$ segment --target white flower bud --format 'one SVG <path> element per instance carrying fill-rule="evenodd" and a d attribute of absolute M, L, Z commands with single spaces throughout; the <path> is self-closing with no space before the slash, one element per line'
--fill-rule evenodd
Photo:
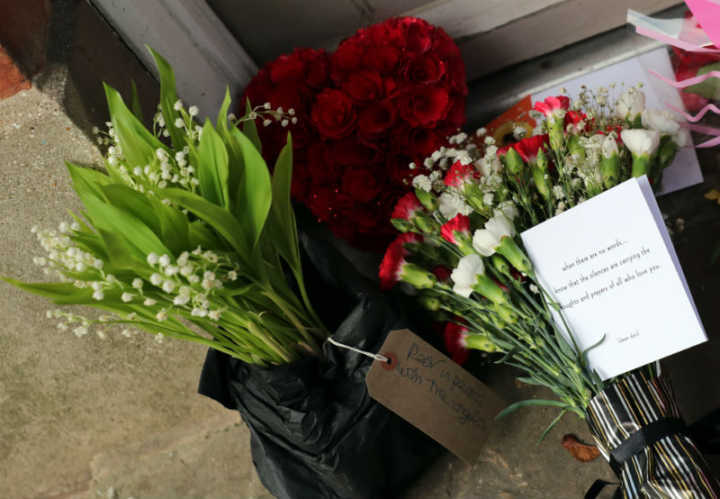
<path fill-rule="evenodd" d="M 134 296 L 132 293 L 127 292 L 123 292 L 121 296 L 121 300 L 126 303 L 131 302 Z"/>
<path fill-rule="evenodd" d="M 150 277 L 150 281 L 153 285 L 158 286 L 162 283 L 163 279 L 162 275 L 158 273 L 153 273 Z"/>
<path fill-rule="evenodd" d="M 134 278 L 132 282 L 132 287 L 139 290 L 142 289 L 143 285 L 143 280 L 139 278 Z"/>

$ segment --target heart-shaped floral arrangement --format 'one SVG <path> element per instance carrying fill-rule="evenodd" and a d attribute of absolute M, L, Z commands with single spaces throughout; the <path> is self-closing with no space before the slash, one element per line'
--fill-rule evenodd
<path fill-rule="evenodd" d="M 247 98 L 255 106 L 268 102 L 274 110 L 279 107 L 292 119 L 282 120 L 283 126 L 269 126 L 258 119 L 258 129 L 268 163 L 272 164 L 287 139 L 287 130 L 292 132 L 294 153 L 293 198 L 307 206 L 319 220 L 328 224 L 336 235 L 364 248 L 380 248 L 392 238 L 393 230 L 389 221 L 395 203 L 408 189 L 409 180 L 416 174 L 415 166 L 445 143 L 446 137 L 454 133 L 464 123 L 467 89 L 464 65 L 458 47 L 445 31 L 416 17 L 394 18 L 363 29 L 342 42 L 334 53 L 311 49 L 296 49 L 290 54 L 281 56 L 262 68 L 246 89 L 241 103 Z"/>

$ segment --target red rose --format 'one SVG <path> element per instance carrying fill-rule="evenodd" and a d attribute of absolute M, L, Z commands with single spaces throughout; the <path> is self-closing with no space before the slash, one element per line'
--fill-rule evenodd
<path fill-rule="evenodd" d="M 409 53 L 418 55 L 423 54 L 429 50 L 432 44 L 433 33 L 434 29 L 430 24 L 423 20 L 416 18 L 405 17 L 402 23 L 406 25 L 406 35 L 407 39 L 406 44 L 406 49 Z"/>
<path fill-rule="evenodd" d="M 342 180 L 342 191 L 346 193 L 352 198 L 362 203 L 369 202 L 379 193 L 381 186 L 378 182 L 377 175 L 365 168 L 351 168 L 346 170 Z"/>
<path fill-rule="evenodd" d="M 342 82 L 346 74 L 355 71 L 359 68 L 364 56 L 365 48 L 357 39 L 349 38 L 342 42 L 334 53 L 330 56 L 331 72 L 333 80 L 338 84 Z"/>
<path fill-rule="evenodd" d="M 408 154 L 411 156 L 420 160 L 430 155 L 444 144 L 445 140 L 431 129 L 425 128 L 416 128 L 414 129 L 410 129 L 408 135 Z"/>
<path fill-rule="evenodd" d="M 285 110 L 292 108 L 299 113 L 306 113 L 309 108 L 309 97 L 305 92 L 307 90 L 296 82 L 290 81 L 286 81 L 279 84 L 270 90 L 267 95 L 268 102 L 270 102 L 273 108 L 281 107 Z M 256 105 L 261 105 L 261 102 Z"/>
<path fill-rule="evenodd" d="M 364 59 L 366 65 L 382 74 L 389 74 L 393 72 L 397 66 L 401 56 L 401 52 L 398 48 L 388 45 L 382 45 L 370 48 L 369 47 Z"/>
<path fill-rule="evenodd" d="M 329 59 L 324 50 L 306 49 L 297 49 L 305 63 L 305 81 L 307 85 L 313 88 L 320 88 L 327 83 L 329 71 Z"/>
<path fill-rule="evenodd" d="M 400 105 L 400 112 L 402 117 L 412 126 L 433 126 L 439 121 L 446 117 L 449 105 L 449 95 L 446 89 L 441 87 L 419 86 L 401 100 Z"/>
<path fill-rule="evenodd" d="M 328 144 L 328 160 L 343 166 L 361 167 L 367 169 L 371 165 L 375 164 L 382 159 L 378 150 L 368 146 L 359 142 L 353 137 L 349 137 Z"/>
<path fill-rule="evenodd" d="M 448 59 L 446 63 L 447 69 L 447 81 L 453 91 L 463 96 L 468 95 L 467 81 L 465 67 L 462 58 L 459 56 Z"/>
<path fill-rule="evenodd" d="M 328 154 L 326 146 L 323 142 L 316 142 L 308 147 L 306 158 L 308 171 L 312 179 L 313 185 L 332 186 L 340 179 L 341 172 L 338 166 L 328 160 Z"/>
<path fill-rule="evenodd" d="M 404 69 L 403 74 L 408 82 L 420 84 L 434 83 L 439 81 L 445 74 L 445 63 L 430 53 L 425 55 L 416 57 L 410 61 Z"/>
<path fill-rule="evenodd" d="M 360 134 L 364 137 L 371 139 L 383 133 L 391 127 L 395 123 L 396 115 L 395 107 L 391 101 L 383 101 L 369 106 L 362 110 L 358 118 L 357 126 Z"/>
<path fill-rule="evenodd" d="M 330 220 L 332 213 L 331 202 L 334 196 L 333 191 L 327 187 L 317 186 L 313 185 L 312 190 L 313 191 L 307 198 L 307 204 L 313 214 L 318 217 L 319 220 L 324 221 Z"/>
<path fill-rule="evenodd" d="M 455 133 L 456 129 L 462 126 L 466 122 L 465 111 L 466 98 L 463 96 L 456 96 L 452 99 L 446 118 L 448 125 L 453 129 L 449 131 L 449 135 Z"/>
<path fill-rule="evenodd" d="M 342 91 L 331 89 L 324 89 L 317 97 L 312 109 L 312 121 L 322 136 L 330 138 L 340 138 L 348 135 L 352 130 L 355 123 L 356 115 L 352 102 Z"/>
<path fill-rule="evenodd" d="M 299 53 L 296 51 L 290 54 L 282 55 L 268 65 L 270 80 L 275 84 L 288 80 L 304 80 L 305 72 L 305 63 L 301 58 Z"/>
<path fill-rule="evenodd" d="M 362 103 L 366 103 L 376 101 L 382 98 L 383 90 L 383 81 L 378 72 L 367 70 L 362 70 L 349 75 L 343 84 L 342 88 L 344 92 L 357 102 Z"/>

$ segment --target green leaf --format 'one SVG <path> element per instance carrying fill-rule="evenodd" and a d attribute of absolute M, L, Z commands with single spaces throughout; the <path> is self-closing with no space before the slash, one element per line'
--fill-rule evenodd
<path fill-rule="evenodd" d="M 260 138 L 258 133 L 256 124 L 255 120 L 251 119 L 246 119 L 243 124 L 243 132 L 250 140 L 258 151 L 262 154 L 262 146 Z M 246 99 L 246 117 L 251 113 L 253 109 L 249 99 Z"/>
<path fill-rule="evenodd" d="M 501 411 L 495 418 L 497 420 L 501 419 L 521 408 L 531 406 L 544 406 L 559 407 L 564 409 L 568 408 L 567 404 L 563 402 L 554 400 L 532 399 L 519 401 L 510 405 Z"/>
<path fill-rule="evenodd" d="M 135 246 L 126 238 L 110 230 L 97 229 L 107 250 L 107 254 L 108 262 L 112 268 L 119 269 L 135 271 L 138 275 L 145 275 L 149 273 L 145 261 L 146 255 Z M 109 271 L 106 267 L 105 271 Z"/>
<path fill-rule="evenodd" d="M 203 220 L 195 220 L 189 224 L 189 231 L 188 235 L 189 239 L 189 248 L 196 248 L 199 246 L 207 250 L 229 249 L 229 246 L 226 247 Z"/>
<path fill-rule="evenodd" d="M 152 198 L 153 210 L 160 224 L 160 232 L 163 243 L 176 255 L 185 250 L 192 249 L 189 238 L 189 224 L 186 216 L 173 207 L 165 205 L 156 197 Z"/>
<path fill-rule="evenodd" d="M 521 382 L 525 384 L 536 386 L 543 386 L 547 388 L 548 384 L 533 377 L 517 377 L 516 379 Z"/>
<path fill-rule="evenodd" d="M 274 168 L 272 180 L 272 204 L 266 227 L 266 233 L 269 244 L 274 245 L 277 251 L 289 265 L 294 273 L 301 270 L 297 229 L 294 211 L 291 202 L 291 186 L 293 167 L 293 153 L 291 137 L 289 133 L 286 146 L 280 152 Z"/>
<path fill-rule="evenodd" d="M 124 210 L 108 204 L 103 203 L 95 198 L 90 198 L 86 204 L 88 215 L 97 229 L 126 240 L 129 245 L 137 249 L 143 257 L 153 252 L 159 255 L 170 253 L 167 248 L 150 228 L 139 219 Z M 111 245 L 105 240 L 107 248 L 111 250 Z M 101 234 L 104 240 L 105 235 Z"/>
<path fill-rule="evenodd" d="M 237 187 L 237 194 L 235 200 L 235 213 L 243 228 L 243 232 L 251 247 L 255 246 L 261 234 L 271 206 L 272 196 L 270 177 L 266 163 L 251 141 L 241 132 L 234 127 L 230 133 L 239 144 L 243 162 L 243 169 L 242 176 Z"/>
<path fill-rule="evenodd" d="M 228 180 L 229 175 L 228 154 L 222 139 L 210 122 L 206 120 L 197 150 L 196 164 L 200 190 L 203 197 L 211 202 L 229 209 Z"/>
<path fill-rule="evenodd" d="M 150 200 L 148 197 L 124 185 L 114 184 L 101 187 L 109 204 L 131 215 L 141 221 L 156 234 L 160 234 L 160 224 L 156 217 L 156 213 Z"/>
<path fill-rule="evenodd" d="M 143 166 L 152 161 L 154 157 L 156 149 L 165 147 L 160 141 L 148 131 L 132 112 L 128 109 L 119 93 L 114 89 L 104 83 L 105 92 L 112 123 L 117 137 L 125 157 L 131 166 Z"/>
<path fill-rule="evenodd" d="M 65 304 L 83 304 L 93 301 L 92 296 L 92 289 L 75 287 L 72 283 L 68 282 L 54 283 L 26 283 L 10 278 L 4 277 L 0 277 L 4 281 L 19 288 L 37 295 L 47 298 L 60 305 Z"/>
<path fill-rule="evenodd" d="M 239 221 L 227 210 L 212 203 L 193 193 L 176 188 L 161 189 L 161 197 L 165 197 L 190 211 L 216 230 L 232 247 L 240 259 L 248 263 L 251 249 L 244 234 L 245 229 Z"/>
<path fill-rule="evenodd" d="M 142 107 L 139 95 L 136 84 L 134 79 L 131 79 L 131 109 L 133 113 L 141 122 L 144 121 L 143 116 Z"/>
<path fill-rule="evenodd" d="M 567 413 L 567 409 L 563 409 L 558 415 L 548 426 L 543 432 L 539 438 L 537 444 L 541 443 L 552 429 L 559 423 L 563 416 Z"/>
<path fill-rule="evenodd" d="M 83 203 L 90 197 L 106 200 L 106 198 L 102 190 L 102 186 L 110 184 L 112 181 L 110 177 L 93 169 L 76 165 L 66 161 L 65 164 L 70 174 L 74 189 L 80 199 Z"/>
<path fill-rule="evenodd" d="M 587 356 L 589 352 L 601 345 L 604 341 L 606 337 L 606 334 L 603 334 L 602 337 L 598 341 L 587 348 L 582 352 L 582 357 L 587 363 Z"/>
<path fill-rule="evenodd" d="M 231 99 L 229 87 L 226 87 L 226 90 L 223 102 L 217 116 L 216 125 L 218 132 L 224 139 L 227 137 L 228 129 L 228 120 L 229 108 L 231 103 Z"/>
<path fill-rule="evenodd" d="M 174 126 L 175 121 L 180 115 L 174 108 L 175 104 L 178 99 L 174 74 L 171 66 L 163 57 L 148 46 L 145 46 L 154 58 L 158 70 L 161 88 L 160 93 L 160 105 L 167 129 L 170 135 L 172 145 L 174 149 L 180 150 L 186 145 L 185 135 L 182 130 Z"/>

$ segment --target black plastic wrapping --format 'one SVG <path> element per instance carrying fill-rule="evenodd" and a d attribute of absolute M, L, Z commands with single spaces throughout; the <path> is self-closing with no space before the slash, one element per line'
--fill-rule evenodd
<path fill-rule="evenodd" d="M 662 376 L 652 378 L 639 370 L 621 377 L 591 400 L 587 410 L 587 422 L 601 452 L 619 477 L 621 485 L 615 497 L 632 498 L 720 498 L 720 485 L 712 474 L 692 436 L 712 433 L 712 417 L 698 426 L 700 433 L 687 428 L 682 420 L 669 380 Z M 716 442 L 708 437 L 707 442 L 712 447 Z"/>
<path fill-rule="evenodd" d="M 199 391 L 230 409 L 237 409 L 250 429 L 253 460 L 261 481 L 272 494 L 279 498 L 371 498 L 396 497 L 443 450 L 433 440 L 370 398 L 365 385 L 365 376 L 374 360 L 345 349 L 338 348 L 325 342 L 323 358 L 307 358 L 291 364 L 265 368 L 247 364 L 215 350 L 209 350 L 201 378 Z M 404 308 L 390 297 L 376 293 L 328 243 L 303 236 L 302 241 L 310 267 L 306 273 L 318 312 L 328 325 L 340 322 L 333 335 L 335 340 L 372 352 L 378 351 L 389 331 L 412 326 L 402 312 Z"/>

